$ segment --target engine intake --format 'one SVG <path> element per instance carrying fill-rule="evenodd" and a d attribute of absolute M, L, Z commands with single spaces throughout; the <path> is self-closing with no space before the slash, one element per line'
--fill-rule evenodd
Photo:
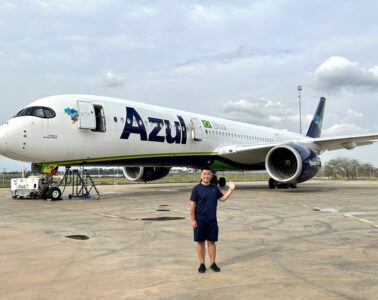
<path fill-rule="evenodd" d="M 265 163 L 268 174 L 276 181 L 282 183 L 291 184 L 303 182 L 309 180 L 317 174 L 321 166 L 321 161 L 314 151 L 304 146 L 293 144 L 289 144 L 287 145 L 282 145 L 272 148 L 267 154 Z"/>
<path fill-rule="evenodd" d="M 133 181 L 144 182 L 156 180 L 164 177 L 168 175 L 170 168 L 160 167 L 124 167 L 123 170 L 124 175 L 128 180 Z"/>

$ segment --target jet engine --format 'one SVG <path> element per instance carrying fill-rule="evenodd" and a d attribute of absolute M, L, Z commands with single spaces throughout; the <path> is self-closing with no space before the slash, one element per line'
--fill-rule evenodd
<path fill-rule="evenodd" d="M 286 145 L 282 145 L 272 148 L 268 153 L 265 161 L 266 169 L 271 178 L 275 181 L 282 184 L 292 185 L 309 180 L 317 174 L 321 166 L 321 162 L 318 156 L 313 150 L 301 145 L 293 144 Z"/>
<path fill-rule="evenodd" d="M 170 168 L 162 167 L 124 167 L 123 170 L 124 175 L 128 180 L 133 181 L 144 182 L 156 180 L 164 177 L 168 175 Z"/>

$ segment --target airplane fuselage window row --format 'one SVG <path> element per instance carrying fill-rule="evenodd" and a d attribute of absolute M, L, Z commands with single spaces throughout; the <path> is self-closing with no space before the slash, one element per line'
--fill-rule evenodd
<path fill-rule="evenodd" d="M 248 135 L 244 134 L 239 134 L 231 132 L 225 131 L 221 131 L 215 130 L 207 129 L 206 128 L 205 133 L 209 135 L 224 136 L 234 138 L 243 139 L 249 141 L 268 142 L 274 142 L 274 139 L 261 137 Z"/>

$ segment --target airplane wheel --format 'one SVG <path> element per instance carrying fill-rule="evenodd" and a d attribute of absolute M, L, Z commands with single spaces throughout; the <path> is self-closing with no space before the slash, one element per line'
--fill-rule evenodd
<path fill-rule="evenodd" d="M 37 198 L 37 195 L 33 192 L 30 193 L 30 198 L 35 199 Z"/>
<path fill-rule="evenodd" d="M 278 189 L 288 189 L 289 187 L 289 185 L 281 183 L 278 183 L 277 186 Z"/>
<path fill-rule="evenodd" d="M 48 199 L 49 197 L 52 201 L 61 200 L 61 192 L 59 188 L 55 187 L 51 187 L 48 191 L 47 193 Z"/>
<path fill-rule="evenodd" d="M 218 183 L 220 187 L 224 187 L 226 184 L 226 179 L 224 177 L 220 177 L 218 181 Z"/>
<path fill-rule="evenodd" d="M 45 200 L 47 200 L 48 197 L 47 196 L 49 188 L 46 186 L 42 188 L 40 193 L 40 197 Z"/>
<path fill-rule="evenodd" d="M 297 185 L 295 184 L 290 184 L 289 187 L 293 189 L 296 189 L 297 187 Z"/>
<path fill-rule="evenodd" d="M 275 189 L 277 187 L 277 183 L 274 179 L 270 178 L 268 184 L 269 182 L 269 188 L 271 189 Z"/>
<path fill-rule="evenodd" d="M 218 185 L 218 180 L 216 175 L 213 175 L 213 176 L 210 181 L 210 183 Z"/>

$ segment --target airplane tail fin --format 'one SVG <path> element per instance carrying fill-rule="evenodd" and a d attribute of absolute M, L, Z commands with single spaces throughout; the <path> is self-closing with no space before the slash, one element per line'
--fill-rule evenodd
<path fill-rule="evenodd" d="M 316 138 L 320 137 L 321 133 L 324 112 L 326 100 L 326 98 L 322 97 L 321 96 L 318 106 L 307 133 L 306 136 L 314 138 Z"/>

